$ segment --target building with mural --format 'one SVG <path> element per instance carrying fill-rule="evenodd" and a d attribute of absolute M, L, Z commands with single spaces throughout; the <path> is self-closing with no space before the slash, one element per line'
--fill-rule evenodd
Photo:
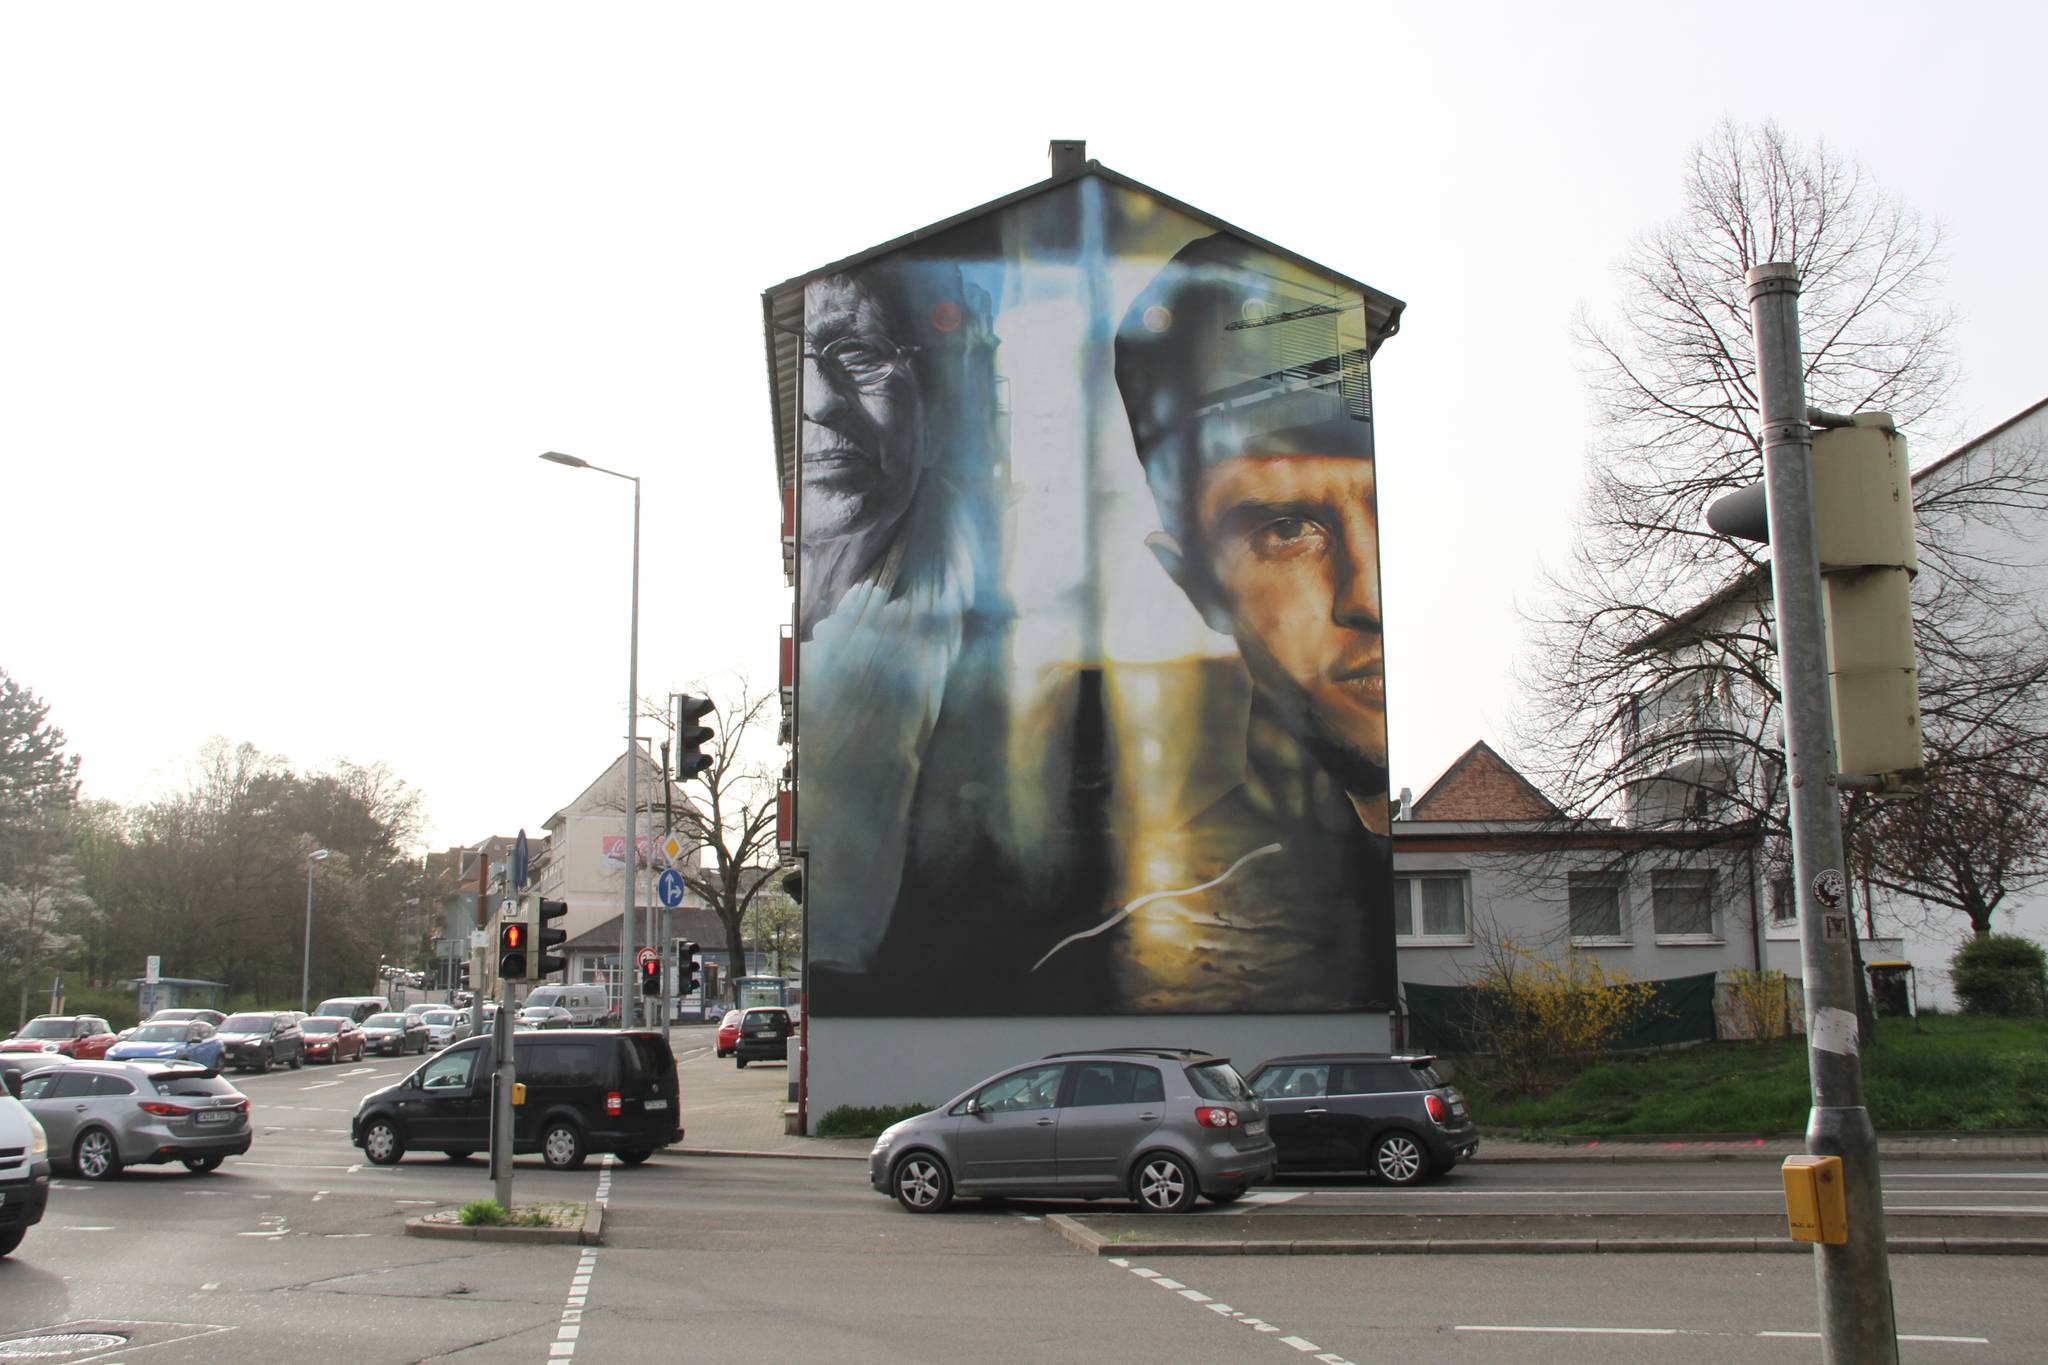
<path fill-rule="evenodd" d="M 1080 143 L 1054 143 L 1052 177 L 1015 194 L 769 288 L 764 311 L 793 622 L 784 655 L 790 762 L 782 842 L 805 872 L 805 1107 L 940 1100 L 1001 1065 L 1065 1047 L 1182 1044 L 1253 1061 L 1283 1051 L 1387 1047 L 1397 1003 L 1371 361 L 1400 320 L 1399 301 L 1085 159 Z"/>

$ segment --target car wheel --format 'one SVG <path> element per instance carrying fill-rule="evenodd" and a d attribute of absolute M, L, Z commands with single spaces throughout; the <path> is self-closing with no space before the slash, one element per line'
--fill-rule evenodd
<path fill-rule="evenodd" d="M 1217 1204 L 1228 1204 L 1239 1200 L 1247 1191 L 1241 1187 L 1209 1193 L 1205 1197 L 1211 1202 Z"/>
<path fill-rule="evenodd" d="M 470 1159 L 473 1155 L 472 1149 L 463 1148 L 447 1149 L 444 1154 L 450 1162 L 464 1162 Z"/>
<path fill-rule="evenodd" d="M 1385 1134 L 1373 1146 L 1372 1167 L 1381 1179 L 1389 1184 L 1400 1186 L 1417 1184 L 1429 1174 L 1428 1161 L 1417 1139 L 1407 1132 L 1396 1131 Z"/>
<path fill-rule="evenodd" d="M 83 1179 L 94 1181 L 113 1179 L 121 1173 L 122 1165 L 116 1145 L 111 1134 L 104 1129 L 91 1127 L 77 1139 L 73 1152 L 73 1164 L 77 1174 Z"/>
<path fill-rule="evenodd" d="M 652 1149 L 633 1149 L 617 1151 L 616 1155 L 619 1161 L 626 1165 L 637 1166 L 647 1161 L 652 1156 Z"/>
<path fill-rule="evenodd" d="M 1141 1160 L 1133 1177 L 1132 1196 L 1146 1212 L 1175 1213 L 1185 1212 L 1192 1208 L 1198 1196 L 1198 1186 L 1186 1163 L 1180 1158 L 1169 1153 L 1152 1153 Z"/>
<path fill-rule="evenodd" d="M 747 1059 L 743 1058 L 736 1058 L 736 1065 L 738 1069 L 745 1069 L 748 1064 Z"/>
<path fill-rule="evenodd" d="M 948 1206 L 952 1197 L 952 1182 L 944 1164 L 940 1159 L 928 1152 L 914 1152 L 899 1160 L 892 1174 L 891 1183 L 896 1199 L 903 1208 L 912 1213 L 927 1214 L 940 1212 Z"/>
<path fill-rule="evenodd" d="M 183 1159 L 184 1166 L 193 1174 L 208 1174 L 218 1169 L 224 1161 L 224 1155 L 210 1155 Z"/>
<path fill-rule="evenodd" d="M 0 1231 L 0 1257 L 5 1257 L 14 1251 L 21 1243 L 25 1235 L 26 1228 L 17 1228 L 5 1231 Z"/>
<path fill-rule="evenodd" d="M 274 1056 L 267 1050 L 256 1069 L 259 1074 L 267 1074 L 272 1071 L 274 1064 Z"/>
<path fill-rule="evenodd" d="M 302 1068 L 304 1064 L 304 1058 L 302 1053 L 289 1058 L 288 1065 L 291 1070 L 298 1070 Z"/>
<path fill-rule="evenodd" d="M 585 1158 L 583 1139 L 579 1129 L 573 1123 L 558 1120 L 547 1126 L 542 1137 L 541 1145 L 544 1162 L 550 1169 L 564 1171 L 576 1170 L 582 1166 Z"/>
<path fill-rule="evenodd" d="M 405 1153 L 404 1137 L 394 1122 L 388 1119 L 377 1118 L 364 1127 L 362 1147 L 367 1157 L 374 1165 L 396 1165 Z"/>

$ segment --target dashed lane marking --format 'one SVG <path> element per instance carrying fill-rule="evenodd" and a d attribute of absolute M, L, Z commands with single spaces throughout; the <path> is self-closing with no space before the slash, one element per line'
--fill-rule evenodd
<path fill-rule="evenodd" d="M 1283 1328 L 1234 1308 L 1153 1269 L 1135 1265 L 1125 1258 L 1109 1258 L 1109 1263 L 1124 1269 L 1134 1276 L 1175 1294 L 1214 1313 L 1221 1319 L 1250 1329 L 1257 1334 L 1270 1336 L 1300 1353 L 1311 1356 L 1321 1365 L 1353 1365 L 1346 1358 L 1300 1336 L 1282 1334 Z"/>

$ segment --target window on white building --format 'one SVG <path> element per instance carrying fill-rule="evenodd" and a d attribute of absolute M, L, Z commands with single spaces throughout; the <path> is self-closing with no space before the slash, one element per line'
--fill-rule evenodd
<path fill-rule="evenodd" d="M 1569 927 L 1573 942 L 1600 943 L 1625 942 L 1621 910 L 1622 893 L 1626 881 L 1621 874 L 1600 872 L 1574 872 L 1569 875 Z"/>
<path fill-rule="evenodd" d="M 1775 925 L 1787 925 L 1795 922 L 1797 918 L 1797 907 L 1793 881 L 1790 876 L 1780 876 L 1771 880 L 1769 893 L 1771 922 Z"/>
<path fill-rule="evenodd" d="M 1397 938 L 1415 942 L 1469 943 L 1470 934 L 1468 916 L 1469 878 L 1464 872 L 1402 876 L 1395 879 L 1395 923 Z"/>
<path fill-rule="evenodd" d="M 1713 904 L 1713 875 L 1710 871 L 1690 869 L 1653 870 L 1651 880 L 1654 931 L 1660 939 L 1710 940 L 1717 937 Z"/>

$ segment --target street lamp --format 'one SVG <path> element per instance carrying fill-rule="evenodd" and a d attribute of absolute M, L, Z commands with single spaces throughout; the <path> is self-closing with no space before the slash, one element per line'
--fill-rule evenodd
<path fill-rule="evenodd" d="M 323 848 L 310 852 L 307 861 L 307 882 L 305 923 L 302 968 L 302 1012 L 308 1009 L 310 990 L 310 946 L 312 922 L 314 865 L 330 857 L 330 851 Z"/>
<path fill-rule="evenodd" d="M 637 666 L 640 539 L 640 478 L 598 466 L 573 455 L 551 451 L 540 454 L 543 460 L 578 469 L 588 469 L 630 481 L 633 485 L 633 545 L 631 587 L 626 787 L 627 795 L 624 904 L 622 913 L 620 961 L 617 976 L 620 995 L 620 1026 L 631 1027 L 637 1003 L 629 976 L 634 964 L 634 927 L 637 875 L 637 806 L 640 798 L 637 782 Z"/>

